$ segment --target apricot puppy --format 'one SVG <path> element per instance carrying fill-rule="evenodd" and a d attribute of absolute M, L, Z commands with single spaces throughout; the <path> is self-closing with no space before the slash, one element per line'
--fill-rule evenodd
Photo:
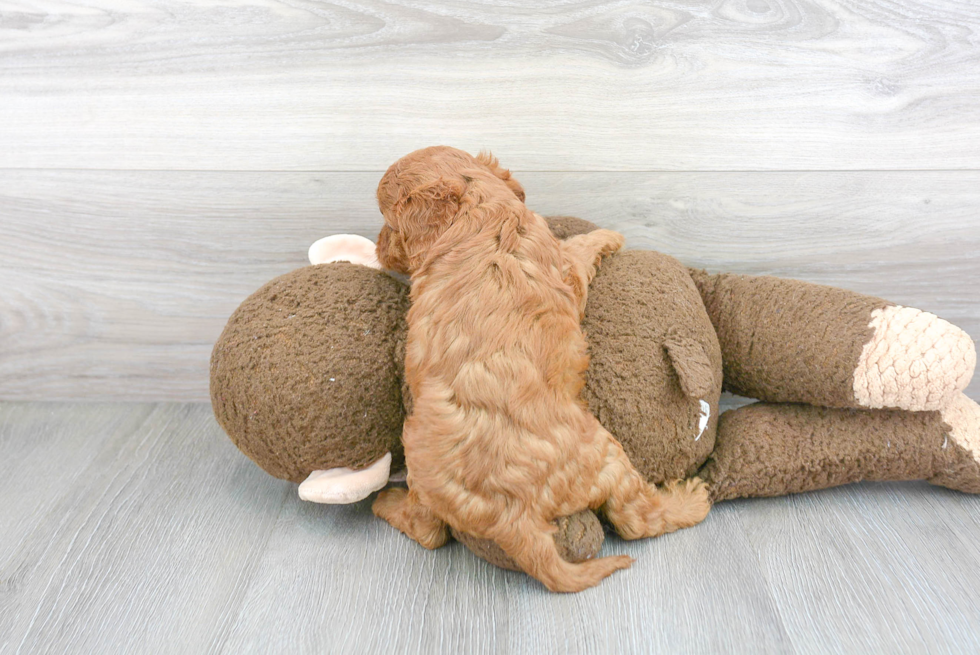
<path fill-rule="evenodd" d="M 580 323 L 589 284 L 602 257 L 618 251 L 624 240 L 618 233 L 603 229 L 560 242 L 553 237 L 544 219 L 524 206 L 522 187 L 488 155 L 477 158 L 450 147 L 431 147 L 411 153 L 390 167 L 379 184 L 377 198 L 386 223 L 378 238 L 377 257 L 383 266 L 412 276 L 405 371 L 415 404 L 403 430 L 409 488 L 383 491 L 373 504 L 373 512 L 429 549 L 443 545 L 448 537 L 447 526 L 495 542 L 523 568 L 553 591 L 580 591 L 633 562 L 629 556 L 606 557 L 575 564 L 562 560 L 554 544 L 552 519 L 588 508 L 602 510 L 622 537 L 629 539 L 659 535 L 699 523 L 711 508 L 706 488 L 699 479 L 676 482 L 661 490 L 648 484 L 631 465 L 618 441 L 599 424 L 580 398 L 588 357 Z"/>

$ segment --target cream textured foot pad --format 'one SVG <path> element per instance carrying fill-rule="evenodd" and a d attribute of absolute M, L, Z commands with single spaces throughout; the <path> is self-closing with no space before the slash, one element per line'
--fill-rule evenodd
<path fill-rule="evenodd" d="M 896 408 L 914 411 L 931 411 L 940 410 L 954 400 L 969 383 L 976 364 L 976 352 L 972 339 L 964 331 L 930 313 L 904 306 L 894 306 L 872 311 L 870 326 L 874 331 L 874 336 L 864 347 L 854 374 L 853 386 L 855 398 L 860 405 L 870 408 Z"/>
<path fill-rule="evenodd" d="M 368 468 L 356 471 L 349 468 L 340 468 L 313 471 L 304 482 L 300 484 L 298 492 L 301 499 L 313 502 L 328 504 L 350 504 L 366 498 L 372 493 L 384 487 L 388 483 L 392 455 L 387 453 Z"/>
<path fill-rule="evenodd" d="M 941 413 L 942 419 L 950 428 L 950 436 L 957 444 L 971 453 L 975 460 L 980 461 L 980 406 L 964 394 L 959 394 Z"/>
<path fill-rule="evenodd" d="M 320 239 L 310 246 L 308 253 L 309 261 L 315 265 L 341 261 L 345 261 L 378 269 L 382 268 L 376 257 L 376 247 L 374 242 L 358 235 L 340 234 Z"/>

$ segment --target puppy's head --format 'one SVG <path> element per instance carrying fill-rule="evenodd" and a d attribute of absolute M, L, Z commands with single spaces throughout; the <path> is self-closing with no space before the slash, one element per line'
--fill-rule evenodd
<path fill-rule="evenodd" d="M 386 268 L 407 274 L 417 270 L 432 245 L 468 208 L 483 201 L 495 192 L 511 193 L 523 203 L 525 190 L 488 152 L 474 157 L 460 150 L 444 146 L 437 146 L 416 151 L 400 159 L 387 170 L 377 188 L 377 199 L 385 221 L 377 242 L 377 259 Z"/>

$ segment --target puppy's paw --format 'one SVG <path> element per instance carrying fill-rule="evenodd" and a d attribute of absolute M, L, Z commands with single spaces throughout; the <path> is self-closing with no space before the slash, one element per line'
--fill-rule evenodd
<path fill-rule="evenodd" d="M 371 507 L 374 514 L 411 538 L 427 549 L 435 549 L 445 544 L 449 536 L 448 526 L 417 500 L 408 490 L 401 488 L 393 488 L 381 491 Z"/>
<path fill-rule="evenodd" d="M 381 491 L 376 498 L 372 505 L 372 511 L 374 515 L 387 521 L 392 524 L 391 518 L 397 513 L 399 509 L 406 501 L 408 493 L 407 489 L 396 487 Z"/>
<path fill-rule="evenodd" d="M 622 248 L 625 242 L 625 238 L 621 233 L 606 229 L 600 229 L 590 233 L 599 241 L 598 258 L 600 259 L 616 252 Z"/>

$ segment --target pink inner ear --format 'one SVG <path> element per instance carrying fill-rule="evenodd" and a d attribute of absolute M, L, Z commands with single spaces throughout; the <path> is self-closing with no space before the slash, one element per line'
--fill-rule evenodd
<path fill-rule="evenodd" d="M 310 246 L 308 254 L 310 262 L 315 265 L 341 261 L 345 261 L 378 269 L 382 268 L 376 257 L 376 248 L 374 242 L 360 235 L 340 234 L 320 239 Z"/>

